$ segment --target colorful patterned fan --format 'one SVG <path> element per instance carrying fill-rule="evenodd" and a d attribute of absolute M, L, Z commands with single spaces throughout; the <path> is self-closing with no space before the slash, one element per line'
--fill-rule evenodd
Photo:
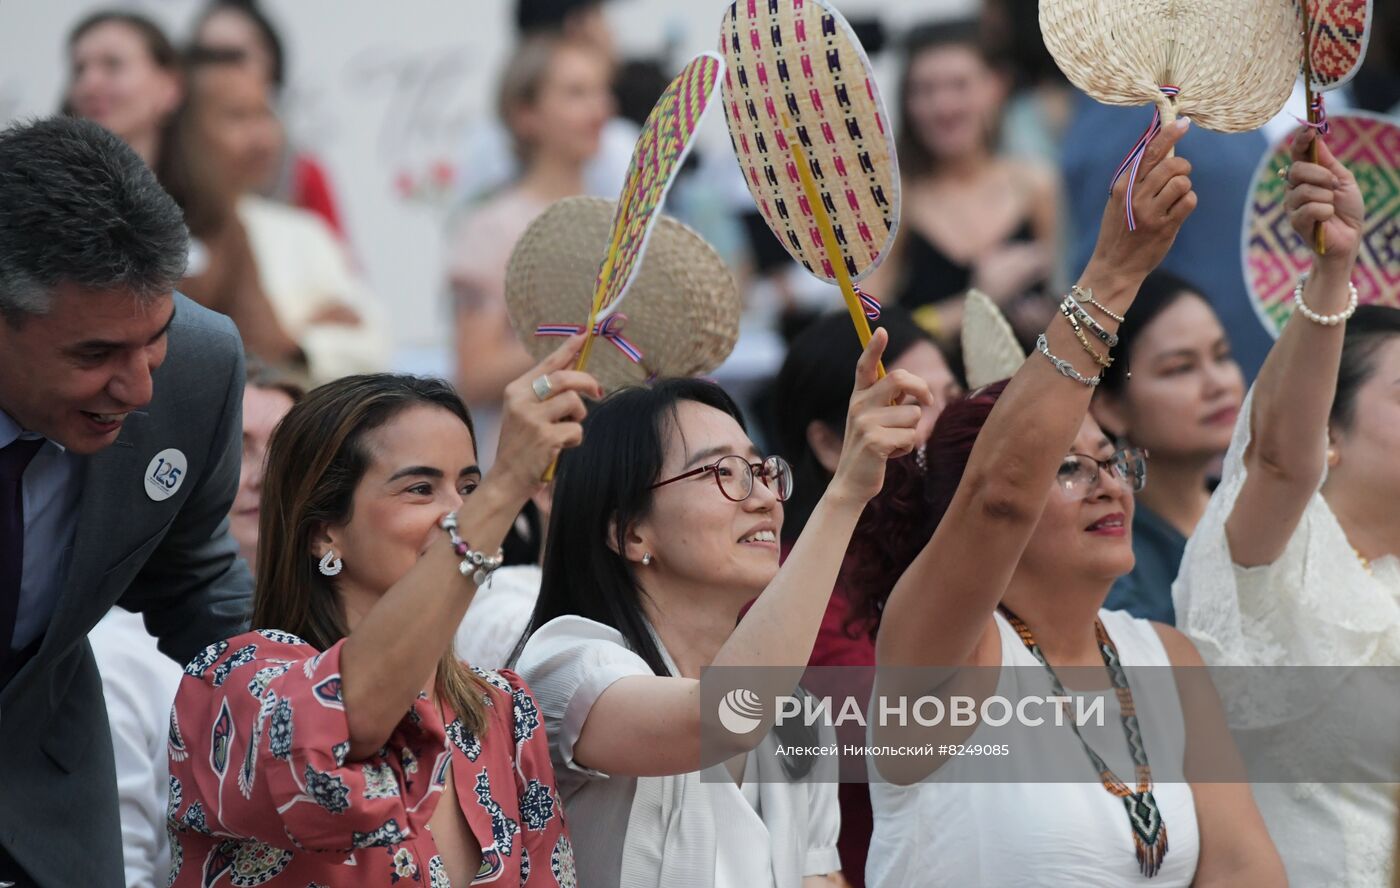
<path fill-rule="evenodd" d="M 1361 251 L 1353 278 L 1361 303 L 1400 307 L 1400 120 L 1353 111 L 1331 117 L 1328 143 L 1335 156 L 1354 174 L 1361 189 L 1367 212 Z M 1290 226 L 1284 202 L 1286 184 L 1275 172 L 1289 164 L 1292 134 L 1266 154 L 1254 176 L 1243 222 L 1242 249 L 1245 276 L 1252 302 L 1264 326 L 1276 335 L 1292 311 L 1292 293 L 1299 277 L 1311 267 L 1312 251 Z"/>
<path fill-rule="evenodd" d="M 1302 66 L 1307 102 L 1307 125 L 1318 130 L 1319 135 L 1327 135 L 1329 130 L 1321 93 L 1338 88 L 1352 79 L 1363 61 L 1369 37 L 1371 0 L 1300 0 L 1303 29 L 1306 38 L 1302 58 Z M 1325 231 L 1319 223 L 1314 231 L 1315 249 L 1319 254 L 1326 252 Z M 1318 144 L 1314 143 L 1310 150 L 1310 160 L 1315 164 L 1319 156 Z"/>
<path fill-rule="evenodd" d="M 592 307 L 584 330 L 596 331 L 600 323 L 615 311 L 636 274 L 657 216 L 676 174 L 692 146 L 702 118 L 715 97 L 725 64 L 721 56 L 705 52 L 688 63 L 662 94 L 647 119 L 635 149 L 613 223 L 611 243 L 598 274 Z M 580 354 L 576 369 L 584 369 L 596 335 L 590 335 Z"/>
<path fill-rule="evenodd" d="M 738 0 L 730 5 L 722 23 L 721 48 L 728 65 L 723 87 L 726 116 L 734 149 L 751 193 L 766 222 L 794 259 L 819 279 L 840 285 L 863 347 L 870 339 L 869 321 L 878 318 L 878 303 L 857 291 L 853 284 L 874 271 L 894 240 L 900 211 L 900 187 L 892 133 L 868 58 L 847 21 L 825 0 Z"/>
<path fill-rule="evenodd" d="M 1303 45 L 1296 0 L 1040 0 L 1040 23 L 1045 43 L 1069 81 L 1098 101 L 1114 105 L 1154 104 L 1155 112 L 1147 131 L 1124 160 L 1113 180 L 1129 172 L 1128 227 L 1136 227 L 1131 211 L 1132 184 L 1145 149 L 1155 132 L 1179 116 L 1189 116 L 1198 125 L 1224 133 L 1256 129 L 1280 112 L 1292 90 Z"/>

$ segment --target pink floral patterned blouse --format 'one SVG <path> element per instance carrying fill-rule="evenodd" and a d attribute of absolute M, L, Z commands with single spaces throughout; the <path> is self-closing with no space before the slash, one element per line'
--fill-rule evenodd
<path fill-rule="evenodd" d="M 187 665 L 171 716 L 168 824 L 174 888 L 244 888 L 266 884 L 291 888 L 366 888 L 384 886 L 448 888 L 449 882 L 427 825 L 443 792 L 449 762 L 466 820 L 482 849 L 482 866 L 471 884 L 528 888 L 576 888 L 573 854 L 555 784 L 543 723 L 529 689 L 515 673 L 474 669 L 492 688 L 487 697 L 489 728 L 480 739 L 449 711 L 447 724 L 422 694 L 382 749 L 364 761 L 348 761 L 348 727 L 341 696 L 340 641 L 323 653 L 289 633 L 260 629 L 211 646 Z"/>

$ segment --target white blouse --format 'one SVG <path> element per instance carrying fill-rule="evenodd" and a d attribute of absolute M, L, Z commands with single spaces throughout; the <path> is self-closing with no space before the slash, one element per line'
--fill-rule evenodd
<path fill-rule="evenodd" d="M 1068 724 L 1008 734 L 980 724 L 965 744 L 996 744 L 1010 736 L 1010 755 L 996 759 L 951 758 L 920 783 L 902 786 L 881 781 L 871 764 L 871 795 L 875 826 L 865 872 L 868 888 L 1024 888 L 1030 886 L 1185 888 L 1194 880 L 1199 854 L 1199 836 L 1192 786 L 1181 781 L 1185 744 L 1185 727 L 1174 683 L 1167 685 L 1170 661 L 1153 624 L 1120 611 L 1100 611 L 1099 616 L 1117 648 L 1132 687 L 1144 691 L 1149 684 L 1159 692 L 1136 694 L 1134 701 L 1148 758 L 1156 780 L 1152 789 L 1168 833 L 1168 848 L 1159 871 L 1152 879 L 1141 875 L 1125 804 L 1105 788 Z M 995 614 L 1003 656 L 995 694 L 1013 701 L 1049 693 L 1049 675 L 1000 613 Z M 1104 719 L 1080 728 L 1084 739 L 1120 777 L 1132 783 L 1133 765 L 1123 731 L 1117 698 L 1110 690 L 1077 694 L 1102 698 Z M 1082 779 L 1045 782 L 1047 778 L 1082 763 Z M 988 762 L 996 762 L 996 782 L 987 782 Z"/>
<path fill-rule="evenodd" d="M 619 886 L 623 888 L 768 888 L 800 888 L 803 877 L 837 871 L 841 868 L 836 845 L 840 820 L 835 781 L 790 781 L 784 773 L 772 734 L 747 757 L 743 789 L 732 781 L 722 764 L 706 771 L 663 777 L 611 776 L 575 763 L 572 751 L 594 702 L 615 681 L 626 676 L 655 674 L 615 629 L 578 616 L 564 616 L 551 621 L 531 635 L 516 668 L 530 686 L 543 713 L 560 793 L 574 845 L 580 885 Z M 679 673 L 658 638 L 657 643 L 668 668 Z"/>
<path fill-rule="evenodd" d="M 1226 460 L 1222 481 L 1188 544 L 1173 592 L 1178 623 L 1211 667 L 1400 666 L 1400 560 L 1390 555 L 1364 567 L 1318 487 L 1281 556 L 1271 565 L 1244 568 L 1233 563 L 1224 528 L 1247 476 L 1243 458 L 1250 441 L 1251 394 L 1243 407 Z M 1377 708 L 1367 714 L 1351 703 L 1379 671 L 1334 668 L 1323 670 L 1289 670 L 1290 680 L 1308 682 L 1299 694 L 1259 694 L 1258 670 L 1215 670 L 1231 726 L 1252 755 L 1263 757 L 1272 781 L 1254 784 L 1254 794 L 1293 884 L 1319 888 L 1389 887 L 1397 814 L 1395 785 L 1383 783 L 1316 783 L 1320 765 L 1306 750 L 1321 748 L 1346 759 L 1345 745 L 1360 737 L 1393 737 L 1394 712 Z M 1286 783 L 1279 775 L 1296 768 L 1300 778 Z M 1396 742 L 1393 758 L 1400 758 L 1400 742 Z M 1377 779 L 1391 769 L 1379 768 Z"/>

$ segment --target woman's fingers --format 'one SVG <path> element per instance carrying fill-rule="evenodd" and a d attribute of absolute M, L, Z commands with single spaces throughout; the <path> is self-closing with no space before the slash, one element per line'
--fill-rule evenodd
<path fill-rule="evenodd" d="M 1310 203 L 1333 204 L 1335 200 L 1335 194 L 1332 188 L 1326 188 L 1315 185 L 1298 185 L 1289 189 L 1285 198 L 1285 207 L 1291 211 Z"/>
<path fill-rule="evenodd" d="M 870 388 L 876 384 L 879 379 L 879 364 L 888 341 L 888 333 L 882 328 L 876 328 L 857 363 L 855 379 L 854 392 L 860 392 Z"/>

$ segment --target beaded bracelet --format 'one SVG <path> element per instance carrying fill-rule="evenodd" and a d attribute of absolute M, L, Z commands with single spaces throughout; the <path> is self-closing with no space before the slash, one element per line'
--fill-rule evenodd
<path fill-rule="evenodd" d="M 1061 374 L 1074 381 L 1089 387 L 1098 387 L 1102 378 L 1098 375 L 1087 377 L 1082 374 L 1069 362 L 1052 354 L 1049 349 L 1048 342 L 1045 335 L 1041 334 L 1037 339 L 1037 350 L 1050 361 Z"/>
<path fill-rule="evenodd" d="M 478 586 L 484 584 L 493 572 L 501 566 L 504 560 L 503 548 L 498 550 L 495 556 L 488 556 L 481 552 L 472 550 L 459 535 L 456 512 L 443 515 L 439 523 L 440 527 L 448 533 L 454 552 L 463 559 L 459 565 L 459 572 L 465 577 L 469 577 Z"/>
<path fill-rule="evenodd" d="M 1359 295 L 1354 283 L 1348 282 L 1350 297 L 1348 307 L 1342 312 L 1331 315 L 1323 315 L 1319 314 L 1307 306 L 1303 298 L 1303 291 L 1309 275 L 1304 274 L 1295 288 L 1293 297 L 1299 313 L 1309 321 L 1324 326 L 1336 326 L 1342 324 L 1353 316 L 1359 306 Z"/>
<path fill-rule="evenodd" d="M 1060 311 L 1070 325 L 1083 350 L 1093 358 L 1098 365 L 1106 369 L 1112 365 L 1114 359 L 1106 354 L 1101 354 L 1094 350 L 1090 342 L 1083 332 L 1070 307 L 1070 302 L 1067 300 L 1060 305 Z"/>
<path fill-rule="evenodd" d="M 1088 313 L 1083 306 L 1072 294 L 1066 297 L 1063 304 L 1071 307 L 1075 316 L 1085 326 L 1102 342 L 1108 347 L 1112 348 L 1118 345 L 1119 339 L 1117 335 L 1110 332 Z"/>
<path fill-rule="evenodd" d="M 1096 308 L 1111 319 L 1120 324 L 1125 323 L 1125 317 L 1114 312 L 1109 309 L 1094 297 L 1092 289 L 1080 287 L 1076 285 L 1071 287 L 1071 295 L 1080 301 Z"/>

